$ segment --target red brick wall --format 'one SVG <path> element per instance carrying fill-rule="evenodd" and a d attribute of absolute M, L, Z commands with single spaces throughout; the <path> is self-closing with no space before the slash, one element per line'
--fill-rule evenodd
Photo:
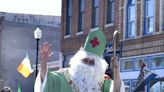
<path fill-rule="evenodd" d="M 139 32 L 141 32 L 140 27 L 142 27 L 141 24 L 141 17 L 142 19 L 141 14 L 141 3 L 139 3 L 141 2 L 137 3 L 136 9 L 137 8 L 136 14 L 137 12 L 136 17 L 137 17 L 136 24 L 137 22 L 136 29 L 136 35 L 139 36 L 140 36 L 141 33 Z"/>
<path fill-rule="evenodd" d="M 62 0 L 62 10 L 61 23 L 61 33 L 60 31 L 61 35 L 60 38 L 61 36 L 61 43 L 60 41 L 61 47 L 61 52 L 63 49 L 63 47 L 64 35 L 66 31 L 65 32 L 66 28 L 66 10 L 68 10 L 64 7 L 66 7 L 66 0 Z"/>
<path fill-rule="evenodd" d="M 66 31 L 66 6 L 67 0 L 62 0 L 62 23 L 61 38 L 62 50 L 63 54 L 67 54 L 68 53 L 77 51 L 84 43 L 87 35 L 91 29 L 92 17 L 92 0 L 85 0 L 85 4 L 84 19 L 84 33 L 81 35 L 76 35 L 78 28 L 78 13 L 79 5 L 78 7 L 79 0 L 73 0 L 73 4 L 72 17 L 72 33 L 70 38 L 64 38 L 64 35 Z M 106 34 L 108 42 L 110 39 L 110 41 L 112 40 L 111 38 L 114 30 L 117 29 L 118 25 L 115 26 L 116 23 L 118 23 L 118 10 L 116 10 L 115 11 L 115 19 L 114 25 L 109 27 L 105 27 L 106 23 L 106 11 L 107 1 L 105 0 L 98 0 L 100 1 L 99 16 L 99 26 L 102 31 L 103 29 L 105 34 Z M 119 6 L 117 5 L 119 2 L 119 0 L 116 0 L 115 3 L 115 5 L 116 9 L 118 9 Z"/>
<path fill-rule="evenodd" d="M 123 49 L 122 54 L 124 57 L 129 56 L 142 55 L 155 53 L 164 52 L 164 33 L 159 34 L 150 36 L 148 36 L 136 39 L 124 41 L 123 44 Z"/>
<path fill-rule="evenodd" d="M 122 40 L 123 46 L 128 46 L 141 43 L 144 43 L 157 40 L 163 39 L 164 35 L 161 33 L 159 33 L 159 23 L 160 17 L 159 19 L 160 11 L 159 5 L 160 5 L 159 1 L 161 0 L 156 0 L 156 8 L 155 25 L 155 31 L 156 31 L 153 35 L 144 37 L 143 35 L 142 37 L 143 25 L 143 5 L 142 7 L 143 0 L 137 0 L 136 7 L 136 19 L 137 17 L 136 24 L 136 32 L 137 36 L 135 39 L 129 40 L 124 39 L 124 34 L 126 30 L 125 27 L 125 14 L 124 16 L 126 1 L 128 0 L 115 0 L 115 7 L 114 22 L 112 26 L 105 27 L 106 23 L 106 14 L 107 0 L 100 0 L 100 4 L 99 22 L 99 26 L 104 32 L 108 41 L 112 41 L 112 37 L 114 30 L 120 30 L 121 32 L 121 37 L 120 37 Z M 86 37 L 89 32 L 90 28 L 91 30 L 92 14 L 92 0 L 85 0 L 84 22 L 84 33 L 81 35 L 76 35 L 78 28 L 78 4 L 78 0 L 73 0 L 73 12 L 72 17 L 73 21 L 72 30 L 72 34 L 70 38 L 64 39 L 64 34 L 66 30 L 66 1 L 68 0 L 63 0 L 62 9 L 62 27 L 61 25 L 62 33 L 61 31 L 62 37 L 61 35 L 62 52 L 65 54 L 70 52 L 74 52 L 78 50 L 84 44 Z M 156 53 L 158 52 L 154 52 L 152 53 Z M 132 48 L 131 50 L 133 50 Z M 147 54 L 146 52 L 145 54 Z M 157 34 L 158 33 L 160 34 Z M 155 35 L 156 34 L 158 35 Z"/>
<path fill-rule="evenodd" d="M 84 34 L 88 34 L 90 29 L 91 29 L 92 19 L 91 21 L 92 17 L 92 0 L 85 0 L 85 6 L 84 4 L 85 8 L 84 14 L 85 12 L 84 17 L 85 15 L 84 22 Z"/>
<path fill-rule="evenodd" d="M 158 32 L 159 32 L 159 28 L 160 30 L 159 25 L 160 13 L 160 6 L 159 8 L 160 4 L 160 0 L 155 0 L 156 2 L 156 9 L 155 7 L 156 11 L 155 14 L 156 12 L 155 23 L 155 31 Z"/>

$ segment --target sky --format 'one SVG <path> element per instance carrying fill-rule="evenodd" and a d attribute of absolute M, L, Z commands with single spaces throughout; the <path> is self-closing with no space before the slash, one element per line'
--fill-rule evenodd
<path fill-rule="evenodd" d="M 61 0 L 0 0 L 0 12 L 15 13 L 33 14 L 44 15 L 50 15 L 61 16 Z"/>

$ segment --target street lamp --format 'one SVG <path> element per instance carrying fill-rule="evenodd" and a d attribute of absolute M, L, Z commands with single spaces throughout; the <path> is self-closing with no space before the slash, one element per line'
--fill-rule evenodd
<path fill-rule="evenodd" d="M 35 72 L 36 76 L 34 77 L 37 77 L 38 69 L 38 58 L 39 44 L 39 40 L 40 40 L 42 36 L 42 32 L 38 26 L 34 32 L 34 36 L 37 42 L 36 49 L 36 74 Z"/>

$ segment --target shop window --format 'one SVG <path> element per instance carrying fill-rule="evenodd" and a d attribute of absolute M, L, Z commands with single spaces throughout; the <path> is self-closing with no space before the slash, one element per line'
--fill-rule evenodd
<path fill-rule="evenodd" d="M 151 57 L 150 60 L 150 67 L 153 68 L 164 68 L 164 57 L 162 56 L 154 56 L 156 57 Z"/>
<path fill-rule="evenodd" d="M 137 85 L 137 80 L 135 78 L 134 81 L 133 79 L 131 83 L 133 83 L 131 85 L 132 87 L 131 91 L 132 90 L 131 92 L 133 92 L 135 88 Z"/>
<path fill-rule="evenodd" d="M 130 80 L 123 80 L 125 87 L 125 92 L 130 92 Z"/>
<path fill-rule="evenodd" d="M 142 66 L 143 63 L 145 63 L 147 67 L 148 65 L 148 59 L 146 58 L 137 58 L 135 61 L 135 70 L 140 70 Z"/>
<path fill-rule="evenodd" d="M 133 70 L 133 59 L 128 59 L 126 60 L 122 60 L 121 63 L 121 71 L 128 71 Z"/>

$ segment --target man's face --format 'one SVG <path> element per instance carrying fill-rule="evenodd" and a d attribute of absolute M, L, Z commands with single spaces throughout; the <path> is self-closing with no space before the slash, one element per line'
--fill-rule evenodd
<path fill-rule="evenodd" d="M 78 72 L 83 73 L 85 73 L 89 71 L 89 75 L 91 72 L 96 74 L 100 73 L 102 74 L 103 72 L 104 74 L 107 67 L 107 65 L 106 61 L 98 56 L 94 55 L 95 54 L 89 53 L 87 52 L 82 49 L 81 49 L 70 59 L 70 63 L 69 63 L 71 67 L 71 70 L 75 73 L 80 73 Z M 98 72 L 95 72 L 96 71 Z"/>
<path fill-rule="evenodd" d="M 101 92 L 101 89 L 100 84 L 102 83 L 103 77 L 104 74 L 106 69 L 107 65 L 106 61 L 102 59 L 97 56 L 90 53 L 87 53 L 87 52 L 83 50 L 80 50 L 71 58 L 70 63 L 70 68 L 71 80 L 72 80 L 74 84 L 78 86 L 80 90 L 80 92 Z"/>
<path fill-rule="evenodd" d="M 95 65 L 95 61 L 94 58 L 89 59 L 91 58 L 83 58 L 81 61 L 85 64 L 90 66 L 94 66 Z"/>

